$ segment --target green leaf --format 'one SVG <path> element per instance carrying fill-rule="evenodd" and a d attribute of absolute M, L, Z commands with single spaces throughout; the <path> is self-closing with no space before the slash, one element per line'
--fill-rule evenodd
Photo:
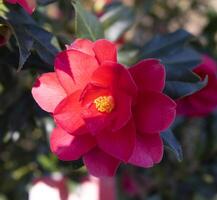
<path fill-rule="evenodd" d="M 192 36 L 191 34 L 181 29 L 173 33 L 162 35 L 158 35 L 155 37 L 142 48 L 138 54 L 139 54 L 140 59 L 149 58 L 155 58 L 160 59 L 163 64 L 165 65 L 166 69 L 166 75 L 167 73 L 166 79 L 170 81 L 198 82 L 200 80 L 196 74 L 192 73 L 192 69 L 198 65 L 201 61 L 201 55 L 193 49 L 186 45 L 188 41 Z"/>
<path fill-rule="evenodd" d="M 182 148 L 180 144 L 175 137 L 172 131 L 170 130 L 172 129 L 170 129 L 166 130 L 167 131 L 161 133 L 161 138 L 163 139 L 164 145 L 174 153 L 178 161 L 182 161 L 183 159 L 183 155 Z"/>
<path fill-rule="evenodd" d="M 140 50 L 139 55 L 140 59 L 149 58 L 156 58 L 161 60 L 164 65 L 166 69 L 166 83 L 164 92 L 171 97 L 175 99 L 183 97 L 194 93 L 203 88 L 207 83 L 207 78 L 201 81 L 199 76 L 192 71 L 201 61 L 201 55 L 196 51 L 188 46 L 187 47 L 187 43 L 193 36 L 186 31 L 181 29 L 175 32 L 163 35 L 158 35 L 149 42 Z"/>
<path fill-rule="evenodd" d="M 79 169 L 84 166 L 83 160 L 81 159 L 74 161 L 71 162 L 71 166 L 73 170 L 75 170 Z"/>
<path fill-rule="evenodd" d="M 78 0 L 76 1 L 72 1 L 72 3 L 75 9 L 75 24 L 76 36 L 82 38 L 86 38 L 90 39 L 94 41 L 101 38 L 104 38 L 104 34 L 102 26 L 98 19 L 92 14 L 84 9 Z"/>
<path fill-rule="evenodd" d="M 134 21 L 135 16 L 134 11 L 133 9 L 123 5 L 115 4 L 113 7 L 112 5 L 110 10 L 109 8 L 108 10 L 100 19 L 100 20 L 102 23 L 105 30 L 105 37 L 110 40 L 115 41 L 119 39 L 123 34 L 125 32 L 131 27 Z"/>
<path fill-rule="evenodd" d="M 13 26 L 13 24 L 11 24 L 11 28 L 14 35 L 17 41 L 20 55 L 19 60 L 19 64 L 18 69 L 20 70 L 23 66 L 30 55 L 31 54 L 31 50 L 33 47 L 33 42 L 34 42 L 31 38 L 26 32 L 25 29 L 24 30 L 22 26 Z"/>
<path fill-rule="evenodd" d="M 41 154 L 37 156 L 37 160 L 38 162 L 45 170 L 50 171 L 56 171 L 57 169 L 57 164 L 58 160 L 57 159 L 53 154 L 51 155 L 52 154 L 46 155 Z"/>
<path fill-rule="evenodd" d="M 38 3 L 42 5 L 46 5 L 56 2 L 58 0 L 37 0 L 37 4 Z"/>
<path fill-rule="evenodd" d="M 30 37 L 26 34 L 25 29 L 22 29 L 24 28 L 16 24 L 17 17 L 14 21 L 13 19 L 8 21 L 6 19 L 0 18 L 1 22 L 7 25 L 11 30 L 11 31 L 15 38 L 17 42 L 19 50 L 20 55 L 19 60 L 19 67 L 17 68 L 21 69 L 24 64 L 29 56 L 30 56 L 31 52 L 29 51 L 31 50 L 33 46 L 33 42 Z M 10 15 L 9 18 L 10 20 Z"/>
<path fill-rule="evenodd" d="M 200 90 L 206 86 L 208 82 L 208 76 L 206 76 L 206 78 L 202 81 L 196 82 L 190 82 L 172 81 L 166 81 L 165 90 L 164 88 L 164 93 L 165 93 L 169 96 L 174 99 L 176 99 L 190 95 Z"/>
<path fill-rule="evenodd" d="M 180 47 L 168 55 L 161 58 L 162 62 L 165 66 L 166 70 L 166 83 L 164 92 L 171 97 L 175 99 L 177 99 L 194 93 L 205 87 L 207 83 L 208 77 L 202 81 L 201 80 L 199 76 L 192 71 L 201 61 L 201 55 L 197 52 L 191 48 L 187 47 Z"/>
<path fill-rule="evenodd" d="M 163 64 L 165 65 L 167 74 L 166 79 L 170 81 L 177 81 L 192 82 L 196 82 L 200 81 L 200 78 L 190 70 L 194 69 L 200 62 L 201 64 L 201 55 L 193 49 L 188 47 L 181 47 L 176 49 L 166 56 L 160 58 Z"/>
<path fill-rule="evenodd" d="M 135 46 L 129 45 L 131 44 L 127 44 L 125 45 L 120 50 L 119 48 L 118 55 L 118 62 L 123 64 L 127 66 L 131 66 L 135 64 L 135 60 L 137 60 L 138 48 Z"/>
<path fill-rule="evenodd" d="M 54 60 L 55 56 L 57 53 L 57 49 L 52 45 L 52 41 L 53 35 L 41 28 L 37 26 L 31 25 L 27 25 L 25 26 L 27 34 L 29 35 L 34 42 L 33 45 L 33 50 L 34 48 L 42 60 L 51 65 L 53 65 Z"/>
<path fill-rule="evenodd" d="M 52 40 L 54 37 L 52 34 L 46 31 L 37 25 L 33 19 L 24 11 L 21 9 L 17 10 L 11 9 L 7 16 L 8 20 L 7 22 L 11 29 L 17 41 L 18 46 L 20 55 L 19 62 L 19 70 L 21 69 L 30 55 L 33 50 L 35 50 L 42 60 L 47 63 L 51 65 L 53 65 L 54 60 L 55 56 L 58 52 L 57 48 L 52 44 Z"/>
<path fill-rule="evenodd" d="M 163 35 L 158 35 L 156 36 L 141 49 L 140 54 L 140 59 L 148 58 L 152 57 L 156 58 L 160 58 L 166 55 L 167 55 L 176 49 L 183 46 L 189 39 L 193 37 L 191 34 L 186 31 L 182 29 L 176 31 L 175 32 Z"/>

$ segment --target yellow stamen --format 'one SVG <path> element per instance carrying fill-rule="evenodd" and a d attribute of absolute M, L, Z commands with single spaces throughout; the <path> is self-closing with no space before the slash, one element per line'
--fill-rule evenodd
<path fill-rule="evenodd" d="M 100 112 L 104 112 L 109 113 L 114 109 L 115 103 L 114 105 L 114 100 L 112 96 L 101 96 L 97 97 L 94 101 L 94 105 L 95 103 L 96 109 Z"/>

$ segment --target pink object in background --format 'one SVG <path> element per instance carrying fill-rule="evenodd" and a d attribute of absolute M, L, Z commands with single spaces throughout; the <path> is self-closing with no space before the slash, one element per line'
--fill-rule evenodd
<path fill-rule="evenodd" d="M 59 174 L 57 176 L 45 177 L 39 178 L 34 180 L 31 187 L 29 191 L 29 199 L 27 200 L 116 200 L 116 192 L 115 179 L 113 178 L 101 178 L 101 179 L 91 176 L 85 179 L 79 183 L 75 183 L 77 184 L 73 190 L 73 191 L 69 192 L 67 185 L 67 180 L 60 175 L 60 177 Z"/>
<path fill-rule="evenodd" d="M 203 79 L 207 76 L 208 76 L 208 83 L 204 88 L 197 92 L 191 95 L 185 97 L 177 101 L 177 114 L 192 117 L 196 117 L 205 116 L 209 114 L 215 110 L 217 106 L 217 64 L 215 60 L 206 55 L 204 55 L 202 61 L 202 63 L 195 68 L 194 72 L 200 76 L 202 80 Z"/>
<path fill-rule="evenodd" d="M 33 184 L 29 191 L 29 200 L 68 200 L 68 190 L 66 182 L 66 179 L 59 176 L 57 177 L 44 177 L 37 179 L 36 178 L 33 182 Z"/>
<path fill-rule="evenodd" d="M 17 3 L 21 6 L 30 14 L 32 14 L 34 11 L 36 7 L 36 0 L 5 0 L 10 3 L 15 4 Z"/>
<path fill-rule="evenodd" d="M 135 178 L 130 175 L 129 176 L 126 172 L 122 177 L 121 187 L 122 186 L 124 192 L 130 197 L 135 197 L 139 192 L 139 188 L 138 184 L 135 180 Z"/>
<path fill-rule="evenodd" d="M 116 200 L 116 194 L 115 179 L 113 178 L 101 178 L 101 179 L 90 176 L 90 177 L 82 182 L 70 195 L 68 200 Z"/>

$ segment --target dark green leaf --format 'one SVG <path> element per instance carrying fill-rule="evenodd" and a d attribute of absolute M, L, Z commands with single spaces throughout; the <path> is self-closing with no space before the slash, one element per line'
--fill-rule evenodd
<path fill-rule="evenodd" d="M 177 49 L 170 54 L 165 57 L 161 58 L 163 63 L 168 67 L 181 67 L 189 69 L 189 68 L 192 69 L 196 66 L 201 62 L 201 58 L 200 54 L 191 48 L 187 47 L 182 47 Z"/>
<path fill-rule="evenodd" d="M 19 69 L 21 69 L 26 61 L 30 55 L 32 50 L 35 50 L 43 61 L 51 65 L 53 65 L 54 59 L 58 51 L 57 50 L 51 43 L 53 36 L 52 34 L 46 31 L 37 25 L 33 19 L 24 11 L 21 9 L 17 10 L 11 9 L 7 16 L 8 18 L 8 24 L 9 24 L 16 39 L 18 44 L 20 54 L 19 65 Z"/>
<path fill-rule="evenodd" d="M 28 34 L 30 36 L 34 42 L 33 49 L 35 49 L 38 54 L 42 60 L 51 65 L 53 65 L 54 60 L 56 53 L 57 55 L 57 50 L 51 43 L 52 38 L 53 38 L 52 34 L 51 34 L 43 29 L 40 28 L 40 27 L 32 25 L 26 25 L 25 27 Z"/>
<path fill-rule="evenodd" d="M 168 130 L 165 130 L 167 131 L 161 133 L 161 138 L 163 139 L 164 145 L 172 151 L 175 155 L 178 161 L 182 161 L 183 159 L 183 155 L 182 148 L 180 144 L 175 137 L 173 133 L 169 128 Z"/>
<path fill-rule="evenodd" d="M 167 75 L 166 79 L 170 81 L 178 81 L 176 80 L 187 82 L 197 82 L 201 79 L 195 74 L 191 72 L 192 69 L 196 67 L 201 61 L 201 55 L 197 52 L 191 48 L 187 47 L 181 47 L 172 52 L 166 56 L 160 58 L 163 64 L 165 65 L 166 69 Z"/>
<path fill-rule="evenodd" d="M 195 83 L 199 81 L 200 81 L 200 77 L 189 69 L 185 69 L 180 67 L 180 68 L 175 67 L 173 68 L 166 67 L 166 80 L 169 81 L 175 81 L 186 82 Z"/>
<path fill-rule="evenodd" d="M 131 66 L 136 63 L 137 58 L 138 48 L 134 46 L 128 45 L 129 44 L 125 45 L 124 44 L 124 48 L 119 49 L 118 56 L 118 61 L 123 64 L 127 66 Z"/>
<path fill-rule="evenodd" d="M 12 31 L 17 41 L 20 54 L 19 61 L 19 69 L 21 69 L 30 55 L 31 53 L 31 49 L 33 48 L 33 44 L 34 42 L 31 37 L 32 36 L 29 36 L 25 29 L 24 30 L 23 26 L 13 25 L 13 22 L 11 25 Z"/>
<path fill-rule="evenodd" d="M 194 83 L 190 82 L 172 81 L 166 81 L 166 83 L 164 91 L 167 95 L 174 99 L 176 99 L 190 95 L 198 91 L 207 85 L 208 79 L 208 75 L 203 81 L 195 82 Z"/>
<path fill-rule="evenodd" d="M 198 82 L 200 79 L 196 74 L 192 73 L 192 69 L 198 65 L 201 61 L 201 55 L 192 48 L 186 46 L 187 41 L 193 36 L 191 34 L 183 30 L 178 30 L 178 31 L 164 35 L 159 35 L 155 37 L 149 42 L 145 45 L 139 53 L 139 57 L 146 58 L 155 58 L 160 59 L 165 66 L 167 74 L 166 79 L 170 81 Z"/>
<path fill-rule="evenodd" d="M 75 170 L 81 168 L 84 164 L 82 159 L 78 159 L 80 160 L 73 161 L 71 162 L 71 166 L 73 170 Z"/>
<path fill-rule="evenodd" d="M 113 6 L 111 10 L 110 8 L 100 19 L 100 20 L 102 23 L 105 30 L 105 37 L 110 40 L 115 41 L 119 39 L 123 34 L 126 30 L 128 30 L 133 23 L 134 19 L 134 13 L 133 9 L 122 5 L 115 5 L 117 6 Z"/>
<path fill-rule="evenodd" d="M 76 1 L 72 1 L 73 7 L 74 5 L 76 15 L 75 20 L 75 25 L 76 33 L 77 37 L 84 38 L 88 38 L 94 41 L 101 38 L 104 38 L 104 34 L 102 26 L 98 19 L 92 14 L 86 11 L 82 6 L 78 0 Z"/>
<path fill-rule="evenodd" d="M 142 48 L 140 54 L 140 58 L 148 58 L 152 57 L 156 58 L 160 58 L 166 55 L 167 55 L 176 49 L 183 46 L 192 36 L 191 34 L 184 30 L 181 29 L 176 31 L 175 32 L 163 35 L 158 35 L 156 36 Z"/>
<path fill-rule="evenodd" d="M 51 3 L 58 1 L 56 0 L 37 0 L 37 4 L 38 3 L 42 5 L 47 5 Z"/>
<path fill-rule="evenodd" d="M 201 55 L 193 49 L 186 45 L 188 41 L 192 36 L 191 34 L 183 30 L 179 30 L 175 32 L 163 35 L 159 35 L 155 37 L 142 48 L 139 54 L 140 58 L 155 58 L 160 59 L 165 66 L 166 70 L 166 83 L 164 92 L 171 97 L 175 99 L 185 96 L 189 95 L 203 88 L 207 83 L 207 79 L 201 81 L 199 76 L 192 71 L 201 61 Z"/>

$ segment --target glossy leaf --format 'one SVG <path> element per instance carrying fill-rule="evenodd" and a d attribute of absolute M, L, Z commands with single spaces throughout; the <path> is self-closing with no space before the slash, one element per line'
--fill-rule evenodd
<path fill-rule="evenodd" d="M 21 69 L 30 55 L 32 50 L 35 50 L 43 61 L 51 65 L 53 65 L 54 59 L 58 51 L 56 47 L 51 43 L 51 41 L 54 36 L 50 33 L 39 27 L 35 22 L 26 12 L 21 9 L 17 10 L 11 9 L 7 16 L 8 18 L 8 23 L 16 39 L 20 54 L 19 63 L 19 69 Z"/>
<path fill-rule="evenodd" d="M 170 81 L 176 80 L 187 82 L 196 82 L 200 81 L 200 78 L 190 70 L 194 69 L 201 61 L 201 55 L 190 47 L 182 47 L 177 49 L 166 56 L 160 58 L 162 62 L 165 65 L 166 69 L 167 75 L 166 79 Z"/>
<path fill-rule="evenodd" d="M 75 15 L 76 13 L 75 20 L 75 28 L 77 37 L 90 39 L 94 41 L 101 38 L 104 38 L 104 35 L 102 26 L 99 21 L 95 16 L 84 9 L 78 0 L 74 1 L 73 0 L 72 3 L 75 9 Z"/>
<path fill-rule="evenodd" d="M 166 83 L 164 92 L 171 97 L 175 99 L 191 94 L 203 88 L 207 83 L 207 79 L 201 81 L 199 76 L 195 74 L 192 70 L 201 62 L 201 55 L 196 51 L 188 46 L 187 47 L 187 43 L 193 36 L 186 31 L 181 29 L 172 33 L 161 35 L 156 36 L 141 49 L 139 55 L 140 58 L 145 58 L 152 57 L 160 59 L 165 66 L 166 70 Z"/>
<path fill-rule="evenodd" d="M 162 57 L 165 55 L 167 55 L 179 47 L 184 45 L 191 37 L 192 39 L 192 35 L 186 31 L 182 29 L 176 31 L 175 32 L 163 35 L 158 35 L 156 36 L 142 48 L 140 54 L 140 58 L 146 58 L 153 57 L 157 58 Z"/>
<path fill-rule="evenodd" d="M 200 90 L 207 85 L 208 81 L 208 77 L 206 77 L 203 81 L 193 82 L 194 83 L 190 82 L 172 81 L 166 81 L 165 90 L 164 88 L 164 93 L 166 93 L 166 94 L 174 99 L 177 99 L 186 96 L 190 95 Z"/>
<path fill-rule="evenodd" d="M 58 0 L 37 0 L 37 4 L 38 3 L 42 5 L 48 5 L 48 4 L 56 2 Z"/>
<path fill-rule="evenodd" d="M 37 26 L 31 25 L 27 25 L 25 26 L 27 34 L 29 35 L 34 42 L 33 45 L 33 49 L 36 50 L 36 51 L 42 60 L 51 65 L 53 65 L 54 59 L 57 53 L 57 49 L 51 44 L 53 36 L 52 34 Z"/>
<path fill-rule="evenodd" d="M 169 128 L 167 131 L 161 133 L 161 136 L 163 140 L 165 146 L 171 150 L 175 155 L 178 161 L 182 161 L 183 159 L 183 155 L 182 148 L 180 144 L 175 137 L 173 133 Z"/>
<path fill-rule="evenodd" d="M 108 9 L 108 10 L 100 19 L 100 20 L 102 23 L 105 30 L 105 37 L 110 40 L 115 41 L 119 39 L 123 34 L 127 30 L 132 26 L 134 19 L 134 13 L 133 9 L 122 5 L 116 4 L 110 9 Z"/>

